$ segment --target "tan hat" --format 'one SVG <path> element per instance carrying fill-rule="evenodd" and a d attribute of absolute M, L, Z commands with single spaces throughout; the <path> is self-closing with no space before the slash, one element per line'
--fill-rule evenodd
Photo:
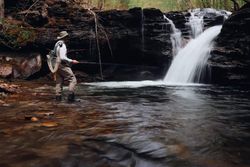
<path fill-rule="evenodd" d="M 57 40 L 63 39 L 65 37 L 69 35 L 67 32 L 68 31 L 62 31 L 59 33 L 59 37 L 58 35 Z"/>

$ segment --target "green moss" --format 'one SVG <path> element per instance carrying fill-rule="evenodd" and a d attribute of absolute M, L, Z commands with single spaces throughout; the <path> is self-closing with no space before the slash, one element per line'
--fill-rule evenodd
<path fill-rule="evenodd" d="M 27 46 L 28 43 L 34 42 L 35 38 L 36 38 L 36 34 L 35 30 L 28 27 L 24 27 L 18 22 L 14 23 L 12 22 L 4 21 L 3 28 L 3 29 L 0 34 L 0 44 L 15 49 L 19 49 L 24 47 Z"/>

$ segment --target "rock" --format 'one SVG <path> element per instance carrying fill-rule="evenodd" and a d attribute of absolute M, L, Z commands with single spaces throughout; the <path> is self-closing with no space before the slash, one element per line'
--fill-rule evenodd
<path fill-rule="evenodd" d="M 7 77 L 18 78 L 22 79 L 26 79 L 28 78 L 40 70 L 42 66 L 42 62 L 40 54 L 36 53 L 21 53 L 11 52 L 8 52 L 4 53 L 0 53 L 0 77 L 6 78 Z"/>
<path fill-rule="evenodd" d="M 188 28 L 187 30 L 186 23 L 186 18 L 190 17 L 191 16 L 186 14 L 188 13 L 185 12 L 174 11 L 166 13 L 165 12 L 166 17 L 172 20 L 174 23 L 176 27 L 177 28 L 181 30 L 182 32 L 182 34 L 187 34 Z"/>
<path fill-rule="evenodd" d="M 37 117 L 41 119 L 42 118 L 46 117 L 50 117 L 54 115 L 54 112 L 47 112 L 39 111 L 34 113 L 36 116 Z"/>
<path fill-rule="evenodd" d="M 46 127 L 54 127 L 58 126 L 58 123 L 54 122 L 45 122 L 41 123 L 41 126 Z"/>
<path fill-rule="evenodd" d="M 54 115 L 54 112 L 47 112 L 43 113 L 45 116 L 50 116 Z"/>
<path fill-rule="evenodd" d="M 41 13 L 37 11 L 32 11 L 34 12 L 29 12 L 29 15 L 28 13 L 26 20 L 27 18 L 27 23 L 28 23 L 34 27 L 41 27 L 45 25 L 47 22 L 48 24 L 48 17 L 47 19 L 46 15 L 44 15 Z"/>
<path fill-rule="evenodd" d="M 24 117 L 25 120 L 30 120 L 34 117 L 33 116 L 29 114 L 25 114 Z"/>
<path fill-rule="evenodd" d="M 211 53 L 212 55 L 209 61 L 209 64 L 211 68 L 212 74 L 211 83 L 230 84 L 250 84 L 250 30 L 249 32 L 250 26 L 250 6 L 248 3 L 240 9 L 240 10 L 233 13 L 225 23 L 223 27 L 221 32 L 216 40 L 216 46 Z"/>
<path fill-rule="evenodd" d="M 0 92 L 9 93 L 16 93 L 20 92 L 20 90 L 19 86 L 8 82 L 3 82 L 5 81 L 0 80 Z"/>
<path fill-rule="evenodd" d="M 32 122 L 36 122 L 40 120 L 36 117 L 32 117 L 31 120 Z"/>
<path fill-rule="evenodd" d="M 1 62 L 0 71 L 0 76 L 4 78 L 10 77 L 12 75 L 13 69 L 12 65 L 8 64 L 2 64 Z"/>
<path fill-rule="evenodd" d="M 6 103 L 2 100 L 0 100 L 0 104 L 2 105 Z"/>

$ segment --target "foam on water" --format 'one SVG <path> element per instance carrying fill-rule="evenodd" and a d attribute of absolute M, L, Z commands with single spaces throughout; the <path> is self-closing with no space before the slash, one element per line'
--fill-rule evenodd
<path fill-rule="evenodd" d="M 87 83 L 83 83 L 83 85 L 94 86 L 100 87 L 115 88 L 132 88 L 149 87 L 159 87 L 176 86 L 202 86 L 205 84 L 198 84 L 190 83 L 186 84 L 180 83 L 168 83 L 161 80 L 155 81 L 147 80 L 143 80 L 145 81 L 130 81 L 112 82 L 99 82 Z"/>

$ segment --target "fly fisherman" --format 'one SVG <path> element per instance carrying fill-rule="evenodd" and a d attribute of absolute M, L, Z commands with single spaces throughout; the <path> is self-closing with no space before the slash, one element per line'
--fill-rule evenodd
<path fill-rule="evenodd" d="M 65 31 L 61 31 L 63 32 L 60 32 L 58 37 L 57 38 L 58 41 L 57 42 L 55 45 L 55 47 L 56 55 L 60 58 L 61 62 L 56 73 L 56 100 L 61 102 L 62 98 L 63 82 L 65 81 L 69 82 L 69 89 L 68 100 L 69 102 L 73 102 L 75 99 L 75 93 L 74 93 L 77 82 L 76 78 L 71 68 L 71 64 L 76 64 L 80 63 L 76 60 L 73 60 L 67 57 L 67 48 L 65 42 L 69 41 L 68 40 L 68 33 Z"/>

